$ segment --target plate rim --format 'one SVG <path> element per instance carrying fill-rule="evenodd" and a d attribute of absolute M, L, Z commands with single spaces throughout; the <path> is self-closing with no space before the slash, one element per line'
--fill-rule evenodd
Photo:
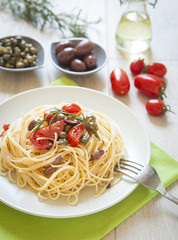
<path fill-rule="evenodd" d="M 48 218 L 72 218 L 85 216 L 100 212 L 111 207 L 125 199 L 128 196 L 136 189 L 139 184 L 140 183 L 134 182 L 133 186 L 126 192 L 120 197 L 119 201 L 115 200 L 110 203 L 106 204 L 102 207 L 96 208 L 91 211 L 87 211 L 87 210 L 80 213 L 75 213 L 62 215 L 56 214 L 49 214 L 41 213 L 34 211 L 32 211 L 16 205 L 5 200 L 1 197 L 0 196 L 0 201 L 8 206 L 9 206 L 17 210 L 31 215 L 43 217 Z M 134 112 L 129 107 L 119 100 L 114 98 L 113 96 L 110 96 L 105 93 L 101 92 L 97 90 L 84 87 L 76 86 L 48 86 L 44 87 L 41 87 L 24 91 L 16 94 L 3 101 L 0 103 L 0 107 L 7 102 L 10 101 L 19 96 L 24 95 L 27 93 L 34 92 L 45 89 L 50 89 L 63 88 L 67 89 L 68 88 L 72 88 L 96 93 L 97 94 L 101 95 L 110 99 L 115 102 L 119 101 L 119 105 L 120 104 L 133 114 L 136 119 L 142 127 L 142 128 L 147 145 L 148 155 L 147 153 L 147 158 L 145 162 L 148 163 L 150 162 L 151 151 L 150 150 L 150 142 L 148 136 L 144 127 Z"/>

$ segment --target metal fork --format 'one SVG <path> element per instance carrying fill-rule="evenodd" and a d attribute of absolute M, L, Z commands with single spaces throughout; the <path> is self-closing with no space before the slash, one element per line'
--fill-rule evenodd
<path fill-rule="evenodd" d="M 142 162 L 134 161 L 133 161 L 129 159 L 121 159 L 120 162 L 120 168 L 116 167 L 115 166 L 115 171 L 118 171 L 134 179 L 138 182 L 147 187 L 155 190 L 161 194 L 163 196 L 176 204 L 178 204 L 178 198 L 175 197 L 167 192 L 166 191 L 162 183 L 158 174 L 155 169 L 148 164 Z"/>

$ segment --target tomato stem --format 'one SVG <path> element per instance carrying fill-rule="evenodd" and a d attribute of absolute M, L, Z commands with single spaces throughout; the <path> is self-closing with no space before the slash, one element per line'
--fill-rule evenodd
<path fill-rule="evenodd" d="M 161 86 L 160 92 L 158 98 L 159 99 L 163 100 L 163 96 L 167 98 L 167 96 L 165 92 L 166 88 L 166 86 L 162 87 Z"/>
<path fill-rule="evenodd" d="M 170 113 L 176 114 L 176 113 L 172 111 L 170 105 L 165 105 L 165 107 L 163 107 L 162 115 L 163 115 L 167 112 L 172 112 Z"/>

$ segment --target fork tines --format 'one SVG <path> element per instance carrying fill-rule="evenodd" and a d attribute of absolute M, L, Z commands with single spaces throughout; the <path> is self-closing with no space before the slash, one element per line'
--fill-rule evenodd
<path fill-rule="evenodd" d="M 129 159 L 120 159 L 120 168 L 119 168 L 116 170 L 135 179 L 136 177 L 144 167 L 144 164 L 140 162 L 136 161 L 136 162 Z"/>

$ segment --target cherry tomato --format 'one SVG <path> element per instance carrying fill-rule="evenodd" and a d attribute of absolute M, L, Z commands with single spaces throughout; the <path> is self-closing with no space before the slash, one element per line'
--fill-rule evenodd
<path fill-rule="evenodd" d="M 164 102 L 159 99 L 151 99 L 147 101 L 146 105 L 146 109 L 148 113 L 154 116 L 159 116 L 163 115 L 168 111 L 170 111 L 170 109 L 168 109 L 168 105 L 167 107 Z"/>
<path fill-rule="evenodd" d="M 57 133 L 57 137 L 59 137 L 61 131 L 62 132 L 64 129 L 64 119 L 61 119 L 61 120 L 54 123 L 47 127 L 45 127 L 40 130 L 37 130 L 33 135 L 33 131 L 30 136 L 30 140 L 32 144 L 36 148 L 40 150 L 45 150 L 43 149 L 50 148 L 52 146 L 52 142 L 50 140 L 46 139 L 37 140 L 39 139 L 37 138 L 46 137 L 55 139 L 55 133 Z"/>
<path fill-rule="evenodd" d="M 8 130 L 10 126 L 10 124 L 4 124 L 3 127 L 4 131 Z"/>
<path fill-rule="evenodd" d="M 134 84 L 137 89 L 144 94 L 150 97 L 156 98 L 159 97 L 166 94 L 164 94 L 165 88 L 166 87 L 164 82 L 159 77 L 149 74 L 139 74 L 139 75 L 135 77 Z"/>
<path fill-rule="evenodd" d="M 125 95 L 129 91 L 130 87 L 130 83 L 127 75 L 125 71 L 120 68 L 117 68 L 112 71 L 110 76 L 111 86 L 114 93 L 121 96 L 121 95 Z"/>
<path fill-rule="evenodd" d="M 140 59 L 136 60 L 132 62 L 131 61 L 130 67 L 130 71 L 133 73 L 131 74 L 137 75 L 141 73 L 143 68 L 144 68 L 144 60 L 143 59 Z"/>
<path fill-rule="evenodd" d="M 55 109 L 49 109 L 45 111 L 44 114 L 44 118 L 48 115 L 57 110 Z M 51 115 L 46 121 L 48 122 L 52 119 L 54 115 Z"/>
<path fill-rule="evenodd" d="M 49 141 L 51 140 L 45 139 L 38 140 L 38 138 L 43 137 L 45 136 L 41 133 L 39 132 L 41 131 L 36 131 L 33 135 L 33 131 L 30 136 L 30 140 L 32 144 L 36 149 L 43 150 L 51 147 L 52 146 L 52 142 Z"/>
<path fill-rule="evenodd" d="M 85 130 L 85 125 L 83 124 L 79 124 L 81 125 L 77 125 L 70 129 L 68 133 L 67 139 L 69 142 L 71 146 L 76 147 L 77 147 L 80 141 L 80 139 Z"/>
<path fill-rule="evenodd" d="M 143 68 L 143 72 L 146 73 L 152 74 L 159 77 L 163 78 L 165 75 L 167 71 L 167 70 L 164 64 L 158 63 L 152 63 L 147 65 Z"/>
<path fill-rule="evenodd" d="M 45 137 L 51 138 L 55 138 L 55 133 L 57 133 L 57 139 L 59 136 L 61 131 L 62 132 L 64 129 L 65 122 L 64 119 L 61 119 L 61 120 L 54 123 L 47 127 L 45 127 L 38 131 Z"/>
<path fill-rule="evenodd" d="M 63 110 L 69 113 L 77 113 L 81 111 L 81 109 L 77 104 L 73 103 L 71 104 L 67 104 L 62 107 L 62 111 Z"/>

